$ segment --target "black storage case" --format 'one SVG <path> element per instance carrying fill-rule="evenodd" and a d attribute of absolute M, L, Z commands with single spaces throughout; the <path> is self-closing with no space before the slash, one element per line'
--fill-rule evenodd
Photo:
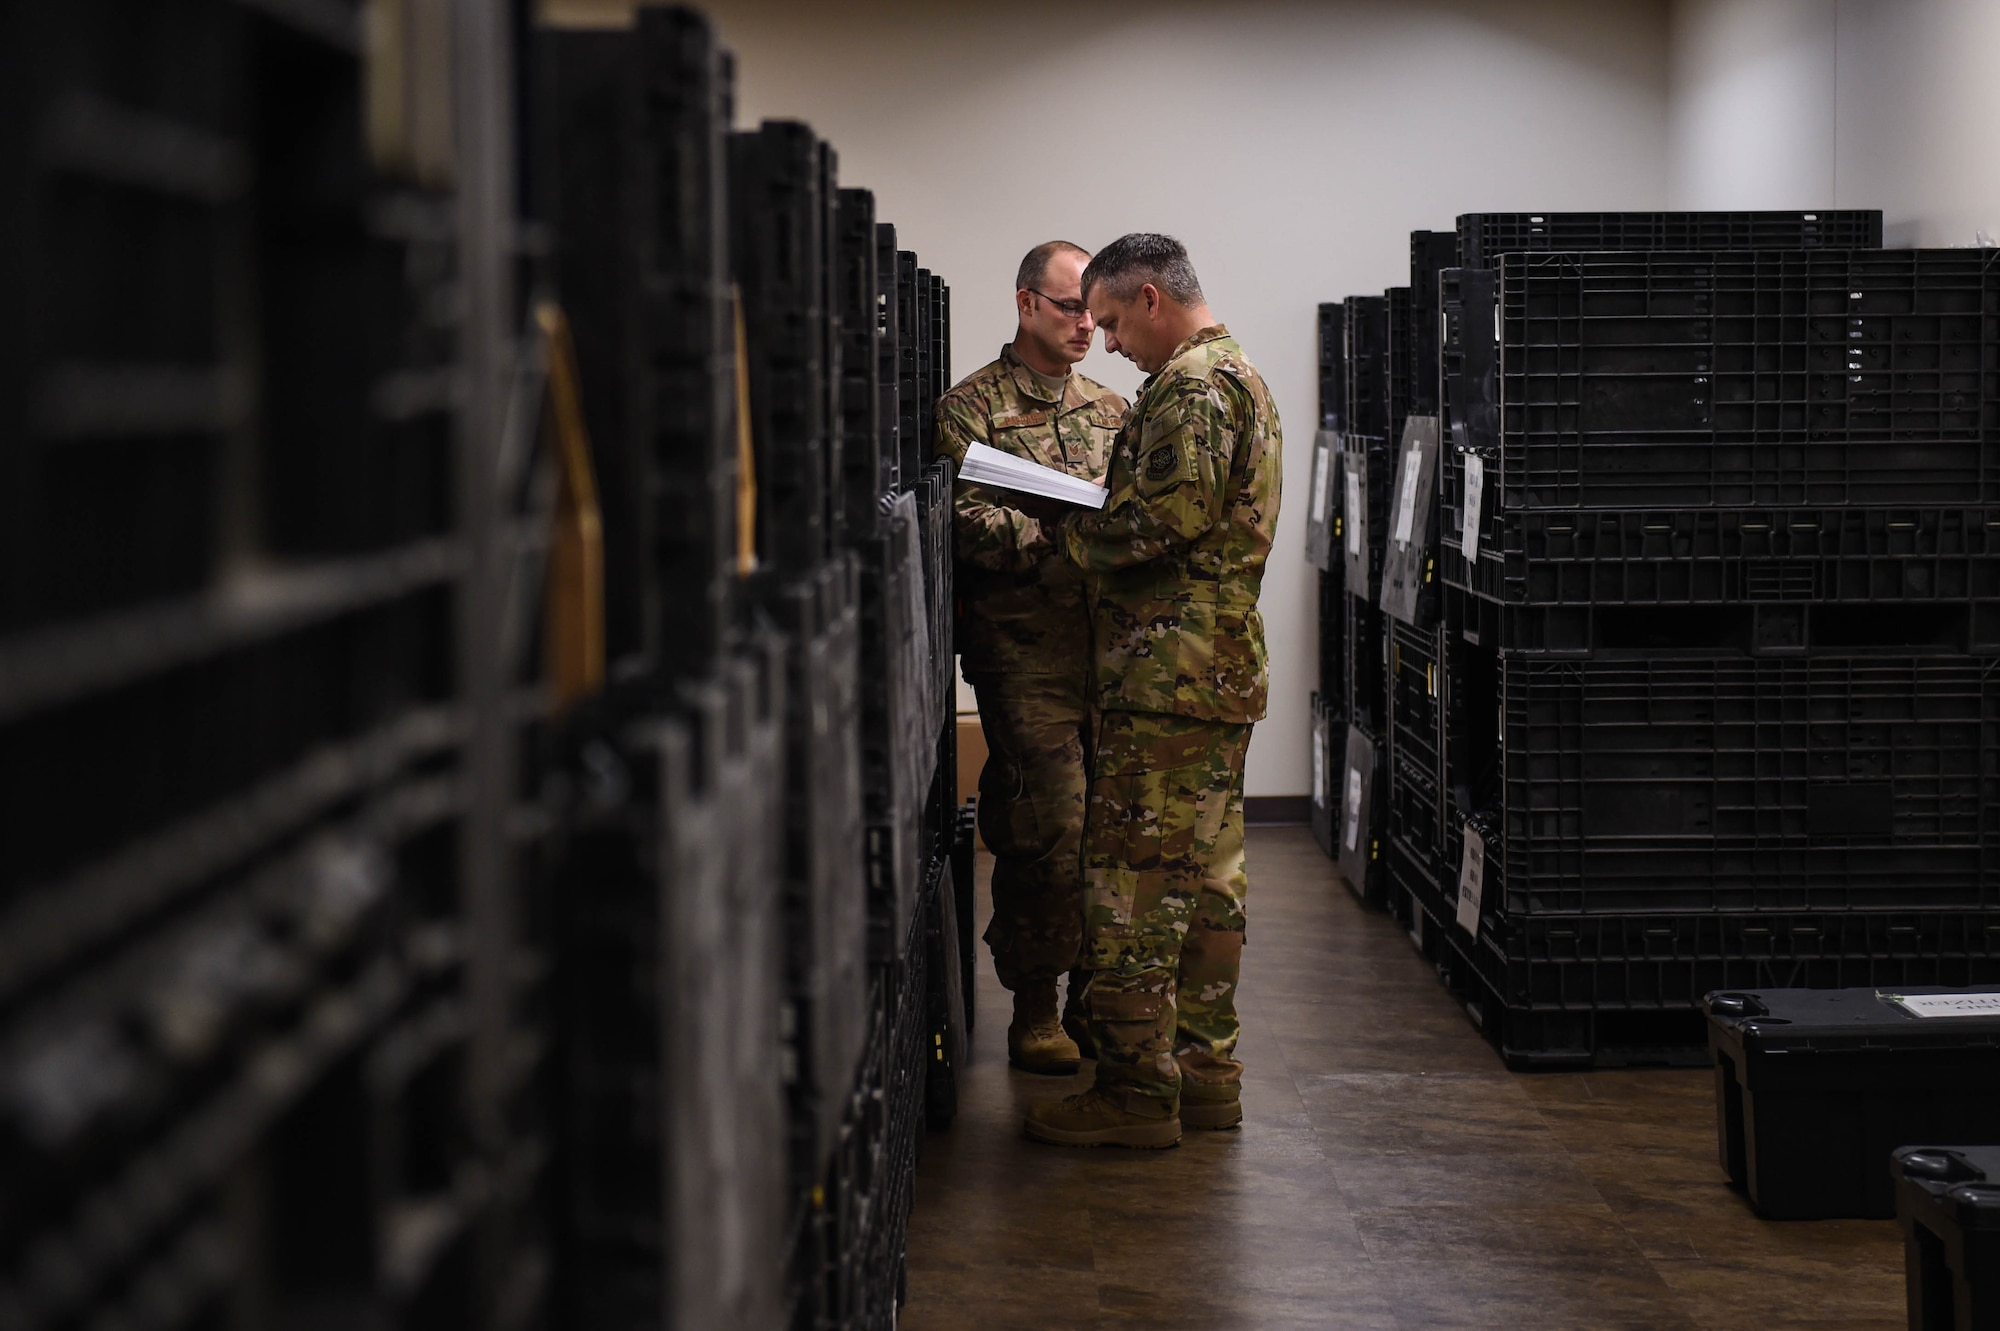
<path fill-rule="evenodd" d="M 1889 1162 L 1896 1147 L 1927 1141 L 2000 1141 L 2000 1016 L 1915 1017 L 1877 989 L 1779 990 L 1710 993 L 1705 1003 L 1716 1080 L 1720 1162 L 1732 1182 L 1743 1187 L 1759 1212 L 1770 1219 L 1889 1218 L 1896 1214 L 1895 1180 Z M 1953 992 L 1913 988 L 1907 994 Z"/>
<path fill-rule="evenodd" d="M 1906 1278 L 1910 1331 L 2000 1331 L 2000 1145 L 1901 1147 L 1892 1156 L 1898 1221 L 1905 1238 Z"/>

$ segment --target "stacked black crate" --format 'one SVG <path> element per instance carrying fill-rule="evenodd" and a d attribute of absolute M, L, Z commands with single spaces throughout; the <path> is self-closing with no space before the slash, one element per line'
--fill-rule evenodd
<path fill-rule="evenodd" d="M 798 1201 L 825 1153 L 865 1036 L 856 801 L 854 567 L 830 551 L 836 471 L 827 440 L 842 388 L 827 371 L 839 335 L 830 310 L 831 156 L 802 125 L 773 125 L 730 139 L 727 61 L 705 20 L 685 10 L 646 9 L 631 30 L 552 33 L 547 40 L 559 281 L 575 332 L 583 408 L 603 503 L 610 690 L 570 724 L 567 843 L 550 871 L 559 953 L 559 1308 L 578 1324 L 781 1324 L 789 1319 L 786 1272 L 796 1263 Z"/>
<path fill-rule="evenodd" d="M 1317 617 L 1315 689 L 1311 697 L 1312 730 L 1310 826 L 1320 847 L 1331 857 L 1335 855 L 1335 799 L 1332 794 L 1335 744 L 1344 743 L 1345 703 L 1345 558 L 1341 544 L 1341 438 L 1345 424 L 1344 306 L 1336 302 L 1318 306 L 1316 353 L 1319 419 L 1314 445 L 1307 515 L 1307 559 L 1314 572 Z"/>
<path fill-rule="evenodd" d="M 564 967 L 559 1016 L 563 1033 L 560 1192 L 564 1237 L 557 1298 L 564 1315 L 586 1325 L 784 1325 L 790 1196 L 781 1047 L 785 842 L 769 833 L 784 819 L 787 759 L 784 644 L 769 636 L 740 647 L 704 679 L 621 690 L 595 703 L 570 764 L 579 790 L 558 878 L 557 935 Z"/>
<path fill-rule="evenodd" d="M 1437 576 L 1437 464 L 1442 435 L 1439 372 L 1440 331 L 1443 319 L 1441 274 L 1456 260 L 1455 233 L 1419 231 L 1411 234 L 1410 314 L 1397 353 L 1407 358 L 1408 410 L 1397 444 L 1381 603 L 1389 625 L 1387 675 L 1389 741 L 1387 834 L 1391 908 L 1421 936 L 1417 900 L 1438 896 L 1442 882 L 1443 692 L 1442 645 Z"/>
<path fill-rule="evenodd" d="M 460 241 L 471 205 L 455 200 L 449 107 L 401 96 L 454 81 L 449 44 L 412 16 L 382 25 L 367 48 L 350 9 L 266 9 L 221 3 L 10 6 L 0 20 L 0 158 L 12 183 L 0 205 L 0 284 L 10 311 L 0 372 L 7 566 L 0 589 L 0 780 L 6 787 L 0 1050 L 11 1089 L 0 1138 L 11 1181 L 0 1210 L 0 1322 L 44 1326 L 340 1319 L 386 1326 L 490 1324 L 519 1313 L 477 1254 L 514 1179 L 495 1171 L 542 1148 L 509 1088 L 485 1134 L 467 1110 L 478 1002 L 473 916 L 497 905 L 456 854 L 469 821 L 468 734 L 504 725 L 465 706 L 469 503 L 455 467 L 490 442 L 468 430 Z M 389 69 L 404 81 L 364 110 L 363 85 L 389 86 Z M 488 1255 L 533 1266 L 542 1254 L 503 1246 Z"/>
<path fill-rule="evenodd" d="M 1378 603 L 1393 458 L 1387 442 L 1392 414 L 1406 402 L 1406 385 L 1390 355 L 1392 303 L 1400 310 L 1395 324 L 1400 332 L 1407 322 L 1407 292 L 1397 295 L 1351 297 L 1343 303 L 1345 420 L 1339 470 L 1339 553 L 1343 561 L 1342 633 L 1345 671 L 1345 737 L 1331 772 L 1330 797 L 1337 802 L 1335 856 L 1346 880 L 1366 904 L 1381 906 L 1389 899 L 1381 833 L 1386 809 L 1387 736 L 1386 637 Z"/>
<path fill-rule="evenodd" d="M 1457 528 L 1452 656 L 1451 825 L 1463 859 L 1484 858 L 1454 939 L 1504 1046 L 1519 1061 L 1579 1060 L 1687 1039 L 1700 993 L 1756 970 L 1769 983 L 1966 983 L 2000 974 L 1990 917 L 1993 788 L 1990 577 L 1992 348 L 2000 334 L 1995 265 L 1979 252 L 1790 251 L 1506 256 L 1500 262 L 1495 307 L 1467 307 L 1467 331 L 1500 329 L 1492 390 L 1467 385 L 1497 429 L 1469 433 L 1468 480 L 1444 499 Z"/>
<path fill-rule="evenodd" d="M 732 135 L 730 159 L 734 270 L 741 298 L 748 363 L 747 394 L 756 464 L 757 544 L 760 566 L 791 576 L 808 572 L 825 560 L 830 549 L 828 485 L 838 469 L 829 465 L 828 412 L 826 227 L 828 218 L 823 147 L 807 126 L 796 122 L 765 122 L 758 130 Z"/>

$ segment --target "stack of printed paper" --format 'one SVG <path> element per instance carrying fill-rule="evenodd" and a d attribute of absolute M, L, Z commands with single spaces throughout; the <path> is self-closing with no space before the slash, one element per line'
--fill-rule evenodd
<path fill-rule="evenodd" d="M 958 474 L 959 479 L 979 484 L 1015 490 L 1092 509 L 1101 509 L 1106 501 L 1105 487 L 974 441 L 969 447 Z"/>

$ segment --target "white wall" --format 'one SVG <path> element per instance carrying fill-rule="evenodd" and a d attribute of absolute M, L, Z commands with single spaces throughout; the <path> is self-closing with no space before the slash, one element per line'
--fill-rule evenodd
<path fill-rule="evenodd" d="M 987 362 L 1011 332 L 1012 272 L 1027 247 L 1056 236 L 1093 248 L 1128 230 L 1166 230 L 1187 242 L 1212 304 L 1271 383 L 1288 430 L 1287 503 L 1263 592 L 1273 660 L 1272 709 L 1251 747 L 1246 789 L 1253 795 L 1304 794 L 1309 788 L 1309 699 L 1316 663 L 1313 585 L 1302 551 L 1311 440 L 1316 419 L 1315 304 L 1407 282 L 1409 230 L 1448 227 L 1463 210 L 1660 209 L 1667 192 L 1667 0 L 1250 0 L 1225 6 L 1181 0 L 1025 0 L 1004 6 L 900 0 L 838 5 L 818 0 L 715 0 L 722 37 L 738 56 L 738 118 L 803 117 L 840 150 L 842 183 L 870 187 L 901 240 L 952 285 L 954 375 Z M 1083 370 L 1130 394 L 1138 373 L 1098 350 Z M 630 0 L 550 0 L 566 13 L 622 10 Z"/>
<path fill-rule="evenodd" d="M 1833 207 L 1835 163 L 1835 67 L 1836 5 L 1832 0 L 1680 0 L 1673 6 L 1670 111 L 1674 207 L 1706 210 L 1811 209 Z"/>
<path fill-rule="evenodd" d="M 1883 207 L 1886 244 L 1912 246 L 1970 245 L 1978 230 L 2000 238 L 2000 76 L 2000 5 L 1991 0 L 1838 0 L 1836 197 L 1841 207 Z"/>
<path fill-rule="evenodd" d="M 2000 236 L 2000 152 L 1993 144 L 2000 122 L 2000 4 L 1993 0 L 1675 0 L 1672 18 L 1672 192 L 1678 207 L 1730 209 L 1836 207 L 1883 209 L 1886 242 L 1892 246 L 1968 245 L 1979 231 Z"/>

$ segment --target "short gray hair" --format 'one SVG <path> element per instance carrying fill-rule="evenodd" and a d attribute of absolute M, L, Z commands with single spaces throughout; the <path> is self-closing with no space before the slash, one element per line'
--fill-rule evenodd
<path fill-rule="evenodd" d="M 1114 299 L 1130 301 L 1142 285 L 1150 283 L 1165 296 L 1186 307 L 1203 303 L 1204 295 L 1184 245 L 1173 237 L 1156 233 L 1128 233 L 1107 245 L 1091 259 L 1081 278 L 1082 293 L 1087 298 L 1094 285 L 1102 284 Z"/>
<path fill-rule="evenodd" d="M 1031 290 L 1040 286 L 1045 280 L 1050 261 L 1057 255 L 1063 253 L 1074 253 L 1089 258 L 1089 252 L 1069 241 L 1053 240 L 1038 245 L 1031 249 L 1023 259 L 1017 271 L 1016 290 Z"/>

